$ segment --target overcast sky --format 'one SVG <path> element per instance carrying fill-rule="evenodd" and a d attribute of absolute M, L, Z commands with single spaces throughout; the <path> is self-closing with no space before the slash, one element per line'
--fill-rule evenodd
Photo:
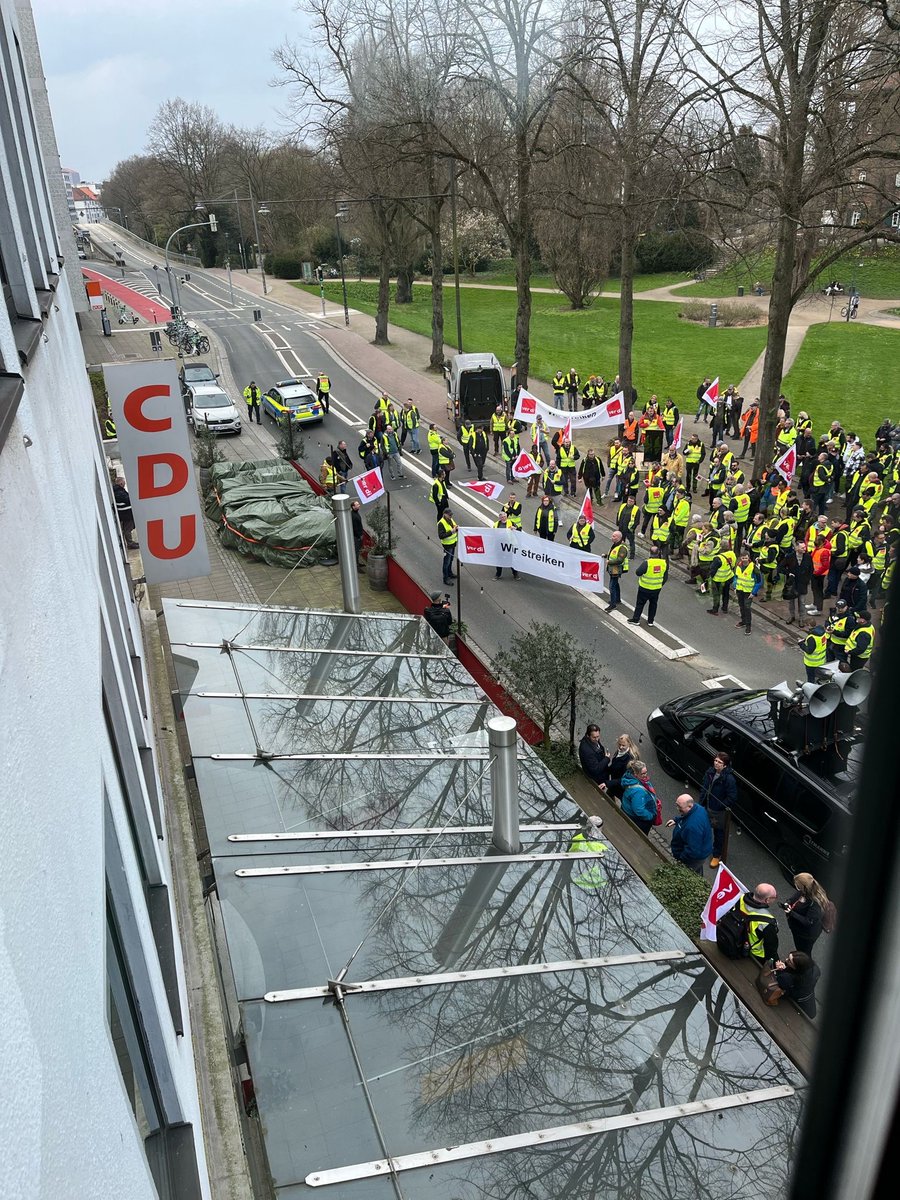
<path fill-rule="evenodd" d="M 84 180 L 102 182 L 118 161 L 143 150 L 148 126 L 162 101 L 177 96 L 211 106 L 226 123 L 252 127 L 261 124 L 276 133 L 283 127 L 286 93 L 269 85 L 276 73 L 271 54 L 287 35 L 294 39 L 305 26 L 305 17 L 296 11 L 294 0 L 39 0 L 32 1 L 62 164 L 77 170 Z"/>

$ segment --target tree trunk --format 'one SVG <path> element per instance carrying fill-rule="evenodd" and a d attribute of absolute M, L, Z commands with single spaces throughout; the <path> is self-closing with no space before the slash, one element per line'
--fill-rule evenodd
<path fill-rule="evenodd" d="M 531 234 L 530 151 L 525 131 L 519 131 L 516 141 L 517 175 L 517 205 L 516 236 L 511 248 L 515 263 L 517 302 L 515 333 L 515 347 L 516 379 L 519 386 L 525 386 L 528 382 L 530 362 L 530 322 L 532 299 L 530 284 L 531 268 Z"/>
<path fill-rule="evenodd" d="M 754 458 L 754 476 L 762 478 L 767 467 L 771 464 L 774 451 L 778 404 L 781 388 L 788 328 L 792 309 L 792 289 L 796 252 L 797 226 L 792 216 L 784 213 L 779 222 L 775 263 L 768 312 L 767 341 L 760 390 L 760 428 Z"/>
<path fill-rule="evenodd" d="M 620 281 L 620 316 L 618 370 L 621 389 L 624 395 L 624 408 L 626 412 L 632 408 L 632 354 L 634 330 L 633 290 L 634 284 L 634 239 L 632 222 L 627 211 L 623 211 L 620 253 L 621 258 Z"/>
<path fill-rule="evenodd" d="M 379 285 L 374 344 L 379 345 L 389 345 L 388 326 L 390 302 L 390 249 L 386 247 L 381 251 L 379 263 Z"/>
<path fill-rule="evenodd" d="M 412 265 L 403 265 L 398 268 L 396 291 L 396 304 L 411 304 L 413 300 L 414 269 Z"/>
<path fill-rule="evenodd" d="M 429 365 L 430 369 L 442 372 L 444 359 L 444 304 L 443 281 L 443 253 L 440 223 L 440 206 L 432 201 L 430 206 L 431 212 L 432 287 L 432 344 Z"/>

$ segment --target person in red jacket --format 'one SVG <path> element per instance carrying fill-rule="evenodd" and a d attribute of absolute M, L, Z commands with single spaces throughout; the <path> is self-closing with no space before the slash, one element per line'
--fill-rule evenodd
<path fill-rule="evenodd" d="M 829 534 L 819 532 L 815 539 L 815 544 L 811 554 L 812 564 L 811 590 L 816 613 L 821 614 L 823 610 L 824 598 L 824 591 L 830 569 L 832 554 L 831 542 Z"/>

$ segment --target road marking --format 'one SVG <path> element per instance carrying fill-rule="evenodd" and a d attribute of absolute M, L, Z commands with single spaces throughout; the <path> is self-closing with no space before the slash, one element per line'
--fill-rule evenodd
<path fill-rule="evenodd" d="M 749 690 L 748 685 L 732 674 L 727 674 L 701 681 L 703 686 L 710 690 L 723 689 L 726 685 L 725 681 L 732 685 Z"/>

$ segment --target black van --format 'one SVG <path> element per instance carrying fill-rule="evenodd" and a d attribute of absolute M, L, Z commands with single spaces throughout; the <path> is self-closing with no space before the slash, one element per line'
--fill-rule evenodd
<path fill-rule="evenodd" d="M 864 738 L 856 724 L 857 710 L 845 710 L 840 722 L 815 722 L 802 715 L 785 721 L 764 691 L 731 688 L 692 694 L 657 707 L 647 718 L 648 731 L 662 768 L 671 776 L 699 788 L 716 751 L 727 751 L 737 782 L 738 797 L 732 817 L 776 858 L 789 879 L 799 872 L 809 872 L 826 885 L 838 885 L 843 873 L 842 859 L 849 844 L 851 815 L 861 771 Z"/>

